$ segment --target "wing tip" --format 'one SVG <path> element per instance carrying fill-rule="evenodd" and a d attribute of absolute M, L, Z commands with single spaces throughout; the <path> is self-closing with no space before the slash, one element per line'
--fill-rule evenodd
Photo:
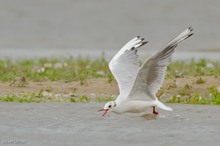
<path fill-rule="evenodd" d="M 148 41 L 146 41 L 142 42 L 142 43 L 141 47 L 142 46 L 148 43 Z"/>
<path fill-rule="evenodd" d="M 144 42 L 140 42 L 135 48 L 135 49 L 138 48 L 139 48 L 144 45 L 148 43 L 148 41 L 142 41 Z"/>
<path fill-rule="evenodd" d="M 188 28 L 188 29 L 190 32 L 194 30 L 191 26 L 189 27 Z"/>
<path fill-rule="evenodd" d="M 192 33 L 187 36 L 189 37 L 193 35 L 195 34 L 193 33 Z"/>

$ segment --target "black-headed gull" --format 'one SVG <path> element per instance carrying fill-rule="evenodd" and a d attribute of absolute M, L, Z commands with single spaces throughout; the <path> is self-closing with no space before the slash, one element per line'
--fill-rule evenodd
<path fill-rule="evenodd" d="M 137 49 L 148 42 L 143 40 L 145 39 L 138 36 L 129 41 L 126 45 L 122 47 L 120 51 L 116 54 L 110 62 L 109 67 L 116 80 L 118 84 L 120 93 L 118 97 L 117 97 L 115 101 L 111 101 L 106 103 L 103 109 L 98 111 L 104 111 L 103 117 L 108 111 L 111 111 L 117 113 L 134 112 L 132 113 L 144 112 L 149 107 L 153 107 L 153 114 L 159 114 L 155 111 L 155 107 L 157 107 L 168 111 L 172 111 L 172 108 L 169 107 L 160 102 L 156 96 L 156 94 L 162 85 L 164 80 L 168 62 L 175 50 L 177 44 L 194 34 L 191 33 L 193 29 L 190 27 L 184 31 L 178 36 L 175 38 L 158 52 L 144 62 L 140 68 L 139 68 L 138 64 L 138 60 Z"/>

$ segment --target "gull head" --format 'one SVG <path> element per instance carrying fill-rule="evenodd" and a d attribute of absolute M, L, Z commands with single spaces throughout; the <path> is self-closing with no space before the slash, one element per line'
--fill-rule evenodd
<path fill-rule="evenodd" d="M 114 101 L 109 101 L 111 102 L 107 102 L 104 107 L 105 108 L 98 110 L 100 111 L 104 111 L 103 115 L 101 116 L 105 116 L 105 114 L 109 111 L 114 111 L 114 109 L 116 106 L 116 102 Z"/>

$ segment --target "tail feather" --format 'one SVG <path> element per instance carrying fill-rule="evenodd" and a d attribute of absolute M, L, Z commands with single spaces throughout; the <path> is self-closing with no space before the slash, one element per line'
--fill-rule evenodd
<path fill-rule="evenodd" d="M 173 110 L 171 107 L 167 106 L 158 100 L 155 101 L 156 107 L 160 108 L 164 110 L 170 111 L 174 111 Z"/>

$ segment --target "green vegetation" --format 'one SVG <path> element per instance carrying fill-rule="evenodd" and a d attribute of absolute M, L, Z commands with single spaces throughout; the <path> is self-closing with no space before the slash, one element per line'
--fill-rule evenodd
<path fill-rule="evenodd" d="M 192 86 L 188 84 L 186 84 L 183 88 L 179 90 L 179 95 L 184 96 L 192 94 L 191 93 Z"/>
<path fill-rule="evenodd" d="M 92 60 L 81 58 L 80 57 L 76 59 L 72 58 L 66 59 L 48 59 L 44 58 L 36 60 L 22 60 L 18 61 L 8 60 L 0 60 L 0 81 L 6 82 L 10 82 L 11 81 L 16 77 L 21 76 L 25 76 L 28 80 L 39 81 L 45 81 L 52 80 L 50 81 L 60 80 L 64 80 L 67 82 L 75 80 L 80 82 L 82 85 L 85 84 L 85 80 L 87 79 L 96 78 L 109 78 L 109 82 L 111 82 L 113 78 L 108 68 L 108 63 L 103 57 L 95 60 Z"/>
<path fill-rule="evenodd" d="M 21 76 L 25 76 L 28 80 L 39 81 L 45 81 L 49 80 L 53 81 L 58 80 L 65 80 L 66 82 L 73 81 L 79 81 L 83 85 L 86 79 L 97 78 L 107 78 L 108 82 L 112 82 L 114 79 L 108 67 L 108 61 L 103 57 L 93 60 L 88 59 L 79 57 L 79 58 L 58 59 L 54 58 L 50 59 L 43 58 L 36 60 L 21 60 L 17 61 L 9 60 L 0 60 L 0 81 L 6 82 L 10 82 L 16 77 Z M 173 62 L 168 66 L 166 78 L 175 78 L 189 76 L 219 76 L 220 72 L 220 63 L 203 59 L 202 59 L 198 61 L 192 60 L 187 62 L 185 61 L 177 61 Z M 202 78 L 197 83 L 203 83 Z"/>
<path fill-rule="evenodd" d="M 86 79 L 102 78 L 106 78 L 109 84 L 115 79 L 108 68 L 108 61 L 103 57 L 93 60 L 86 58 L 77 57 L 79 58 L 73 58 L 61 59 L 53 58 L 51 59 L 43 58 L 35 60 L 20 60 L 16 61 L 12 60 L 0 60 L 0 82 L 10 82 L 17 77 L 24 76 L 29 80 L 34 81 L 50 81 L 63 80 L 66 82 L 79 81 L 81 85 L 86 85 Z M 202 60 L 178 61 L 171 61 L 171 64 L 168 66 L 167 71 L 166 78 L 172 78 L 173 82 L 169 84 L 164 88 L 178 90 L 178 94 L 173 96 L 168 102 L 171 103 L 181 103 L 204 104 L 220 104 L 220 94 L 217 89 L 217 87 L 212 87 L 208 89 L 210 93 L 210 97 L 206 98 L 198 93 L 192 93 L 193 85 L 187 84 L 181 89 L 177 88 L 176 78 L 183 78 L 189 76 L 193 76 L 198 78 L 196 82 L 197 85 L 201 84 L 205 84 L 206 82 L 203 78 L 203 76 L 213 76 L 217 78 L 220 74 L 220 62 L 201 59 Z M 45 102 L 49 101 L 64 102 L 99 102 L 113 100 L 112 97 L 101 98 L 103 97 L 90 98 L 86 95 L 78 97 L 71 95 L 69 97 L 65 97 L 60 96 L 60 98 L 54 96 L 52 97 L 43 95 L 44 91 L 39 91 L 39 93 L 24 93 L 21 95 L 17 95 L 11 94 L 0 97 L 0 101 L 11 102 Z M 52 87 L 48 86 L 45 92 L 52 92 Z M 164 91 L 157 92 L 159 97 L 162 96 Z M 75 88 L 72 90 L 76 90 Z"/>
<path fill-rule="evenodd" d="M 208 88 L 209 92 L 210 90 L 210 95 L 207 99 L 207 97 L 203 97 L 198 93 L 192 94 L 194 95 L 189 94 L 185 94 L 181 95 L 182 94 L 175 95 L 169 100 L 165 101 L 168 103 L 177 103 L 194 104 L 205 104 L 220 105 L 220 93 L 217 88 L 218 87 L 211 86 L 213 87 Z M 184 88 L 185 90 L 185 87 Z"/>
<path fill-rule="evenodd" d="M 220 62 L 216 61 L 212 61 L 203 59 L 196 61 L 195 60 L 185 61 L 179 61 L 171 62 L 171 63 L 168 67 L 166 77 L 170 78 L 174 78 L 190 76 L 213 76 L 218 77 L 220 74 Z"/>
<path fill-rule="evenodd" d="M 200 78 L 195 82 L 198 84 L 202 84 L 206 82 L 202 77 L 198 77 Z"/>
<path fill-rule="evenodd" d="M 204 76 L 213 76 L 217 78 L 220 74 L 220 62 L 216 61 L 212 61 L 203 59 L 197 61 L 193 60 L 187 61 L 177 61 L 173 63 L 172 63 L 168 66 L 168 70 L 166 76 L 168 78 L 174 78 L 192 76 L 198 77 L 196 84 L 203 84 L 207 82 L 201 77 Z M 205 96 L 198 93 L 192 93 L 192 85 L 186 84 L 183 88 L 179 90 L 177 95 L 171 96 L 173 97 L 165 102 L 170 103 L 176 103 L 197 104 L 207 104 L 220 105 L 220 91 L 218 91 L 216 87 L 213 86 L 207 89 L 210 93 L 210 96 L 206 95 Z M 169 86 L 171 87 L 175 87 L 175 81 L 174 83 Z"/>

